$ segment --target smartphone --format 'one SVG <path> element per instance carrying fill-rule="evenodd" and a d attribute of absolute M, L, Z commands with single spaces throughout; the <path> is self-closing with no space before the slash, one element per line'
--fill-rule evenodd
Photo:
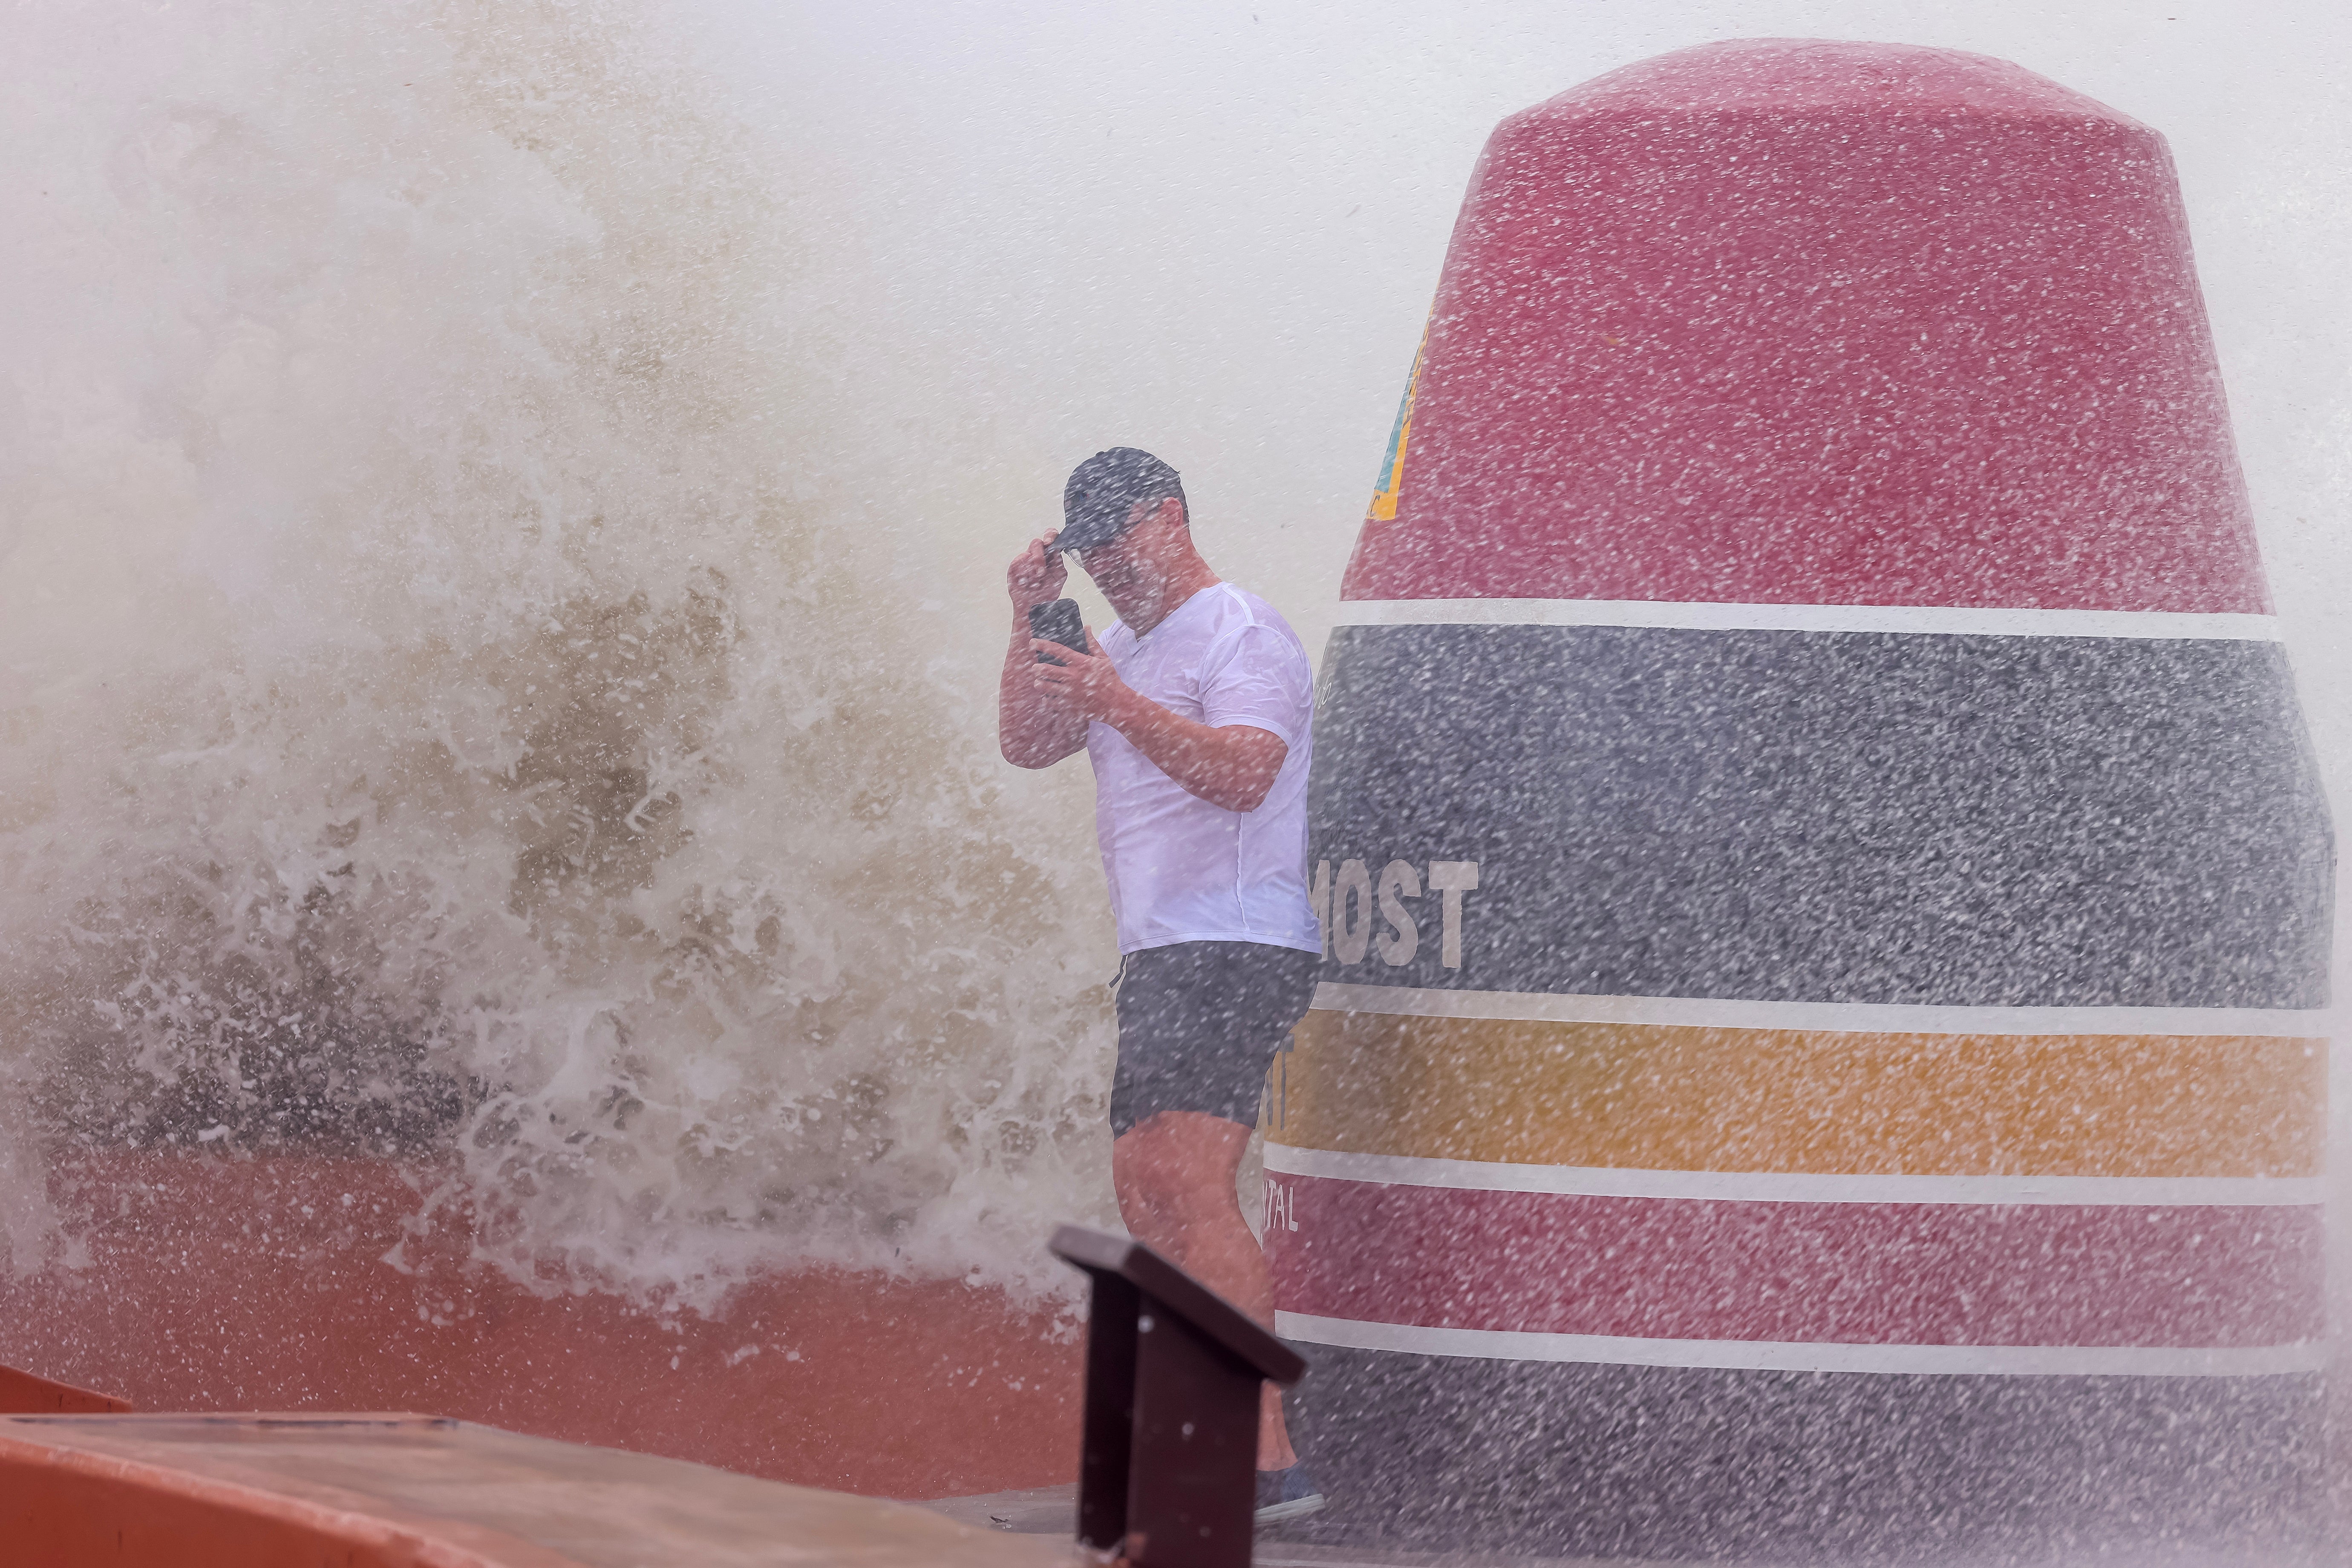
<path fill-rule="evenodd" d="M 1072 598 L 1062 598 L 1031 607 L 1028 612 L 1033 637 L 1055 642 L 1081 653 L 1088 651 L 1080 605 Z M 1041 652 L 1036 655 L 1038 662 L 1060 663 Z"/>

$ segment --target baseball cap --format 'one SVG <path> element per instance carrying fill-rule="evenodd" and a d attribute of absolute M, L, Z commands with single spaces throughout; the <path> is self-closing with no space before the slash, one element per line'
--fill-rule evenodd
<path fill-rule="evenodd" d="M 1084 550 L 1108 543 L 1126 531 L 1138 503 L 1184 498 L 1180 478 L 1174 469 L 1151 454 L 1134 447 L 1116 447 L 1096 453 L 1074 468 L 1065 488 L 1065 524 L 1052 545 L 1053 551 Z"/>

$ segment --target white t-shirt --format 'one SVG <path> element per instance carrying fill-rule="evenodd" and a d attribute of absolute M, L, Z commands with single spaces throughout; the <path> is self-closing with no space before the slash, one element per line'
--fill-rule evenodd
<path fill-rule="evenodd" d="M 1088 725 L 1087 750 L 1097 780 L 1098 836 L 1122 953 L 1192 941 L 1237 941 L 1318 952 L 1323 944 L 1306 887 L 1307 799 L 1314 699 L 1310 666 L 1301 641 L 1276 611 L 1255 595 L 1223 583 L 1199 591 L 1141 638 L 1116 622 L 1097 640 L 1129 687 L 1182 717 L 1215 727 L 1247 724 L 1284 739 L 1288 752 L 1264 802 L 1252 813 L 1226 811 L 1190 795 L 1117 731 L 1098 721 Z"/>

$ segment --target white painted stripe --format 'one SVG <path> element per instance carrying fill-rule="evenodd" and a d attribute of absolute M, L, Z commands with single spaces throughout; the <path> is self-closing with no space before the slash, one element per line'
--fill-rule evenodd
<path fill-rule="evenodd" d="M 2328 1360 L 2326 1341 L 2250 1347 L 1934 1345 L 1680 1340 L 1435 1328 L 1352 1321 L 1277 1310 L 1275 1331 L 1292 1341 L 1401 1353 L 1531 1362 L 1554 1362 L 1764 1371 L 2011 1376 L 2098 1375 L 2241 1377 L 2319 1372 Z"/>
<path fill-rule="evenodd" d="M 1971 1007 L 1492 992 L 1323 983 L 1318 985 L 1313 1005 L 1317 1009 L 1411 1016 L 1836 1032 L 2027 1035 L 2146 1035 L 2325 1038 L 2332 1017 L 2327 1009 L 2112 1007 Z"/>
<path fill-rule="evenodd" d="M 1868 1175 L 1797 1173 L 1692 1172 L 1642 1169 L 1572 1167 L 1428 1158 L 1297 1148 L 1269 1140 L 1264 1146 L 1264 1167 L 1269 1173 L 1459 1190 L 1736 1202 L 1945 1204 L 1982 1205 L 2317 1206 L 2325 1203 L 2323 1183 L 2317 1178 L 2206 1177 L 2194 1178 L 1948 1175 Z"/>
<path fill-rule="evenodd" d="M 2264 614 L 2075 610 L 1906 605 L 1745 604 L 1492 598 L 1350 601 L 1340 604 L 1335 626 L 1592 626 L 1675 629 L 2221 640 L 2282 641 L 2278 617 Z"/>

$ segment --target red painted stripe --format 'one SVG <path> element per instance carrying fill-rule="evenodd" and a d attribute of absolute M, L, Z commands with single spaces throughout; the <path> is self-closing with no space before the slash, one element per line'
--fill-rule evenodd
<path fill-rule="evenodd" d="M 1433 305 L 1393 521 L 1366 523 L 1342 588 L 1346 598 L 1506 597 L 2263 612 L 2269 605 L 2169 156 L 2151 130 L 2013 68 L 1868 46 L 1773 43 L 1677 54 L 1591 83 L 1504 121 L 1487 144 L 1465 197 Z M 1818 68 L 1825 85 L 1790 109 L 1780 84 Z M 1897 72 L 1923 86 L 1899 100 L 1880 83 Z"/>
<path fill-rule="evenodd" d="M 1280 1220 L 1267 1234 L 1278 1308 L 1290 1312 L 1422 1326 L 1634 1337 L 1868 1343 L 2232 1346 L 2280 1343 L 2320 1336 L 2324 1329 L 2321 1214 L 2317 1208 L 2185 1207 L 1748 1203 L 1471 1191 L 1285 1176 Z"/>

